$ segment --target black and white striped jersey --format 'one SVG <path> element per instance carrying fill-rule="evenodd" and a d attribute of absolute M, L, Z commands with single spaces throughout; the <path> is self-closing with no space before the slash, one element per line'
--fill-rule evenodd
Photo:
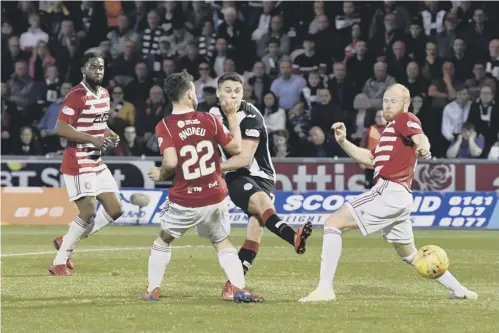
<path fill-rule="evenodd" d="M 250 103 L 242 101 L 239 109 L 237 113 L 243 140 L 256 140 L 259 142 L 251 164 L 247 167 L 226 173 L 226 176 L 240 176 L 238 175 L 248 176 L 248 175 L 276 181 L 276 173 L 271 159 L 271 155 L 269 149 L 268 135 L 267 130 L 263 116 L 255 106 Z M 217 106 L 211 108 L 209 112 L 222 120 L 224 126 L 228 127 L 227 120 L 218 103 Z M 228 159 L 232 156 L 219 146 L 223 161 Z"/>

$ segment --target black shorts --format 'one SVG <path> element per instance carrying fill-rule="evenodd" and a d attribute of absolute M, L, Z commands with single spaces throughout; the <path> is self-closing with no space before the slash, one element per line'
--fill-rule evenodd
<path fill-rule="evenodd" d="M 273 181 L 266 179 L 258 177 L 244 176 L 238 176 L 233 178 L 228 176 L 227 182 L 229 195 L 231 199 L 235 205 L 243 210 L 246 214 L 250 215 L 248 212 L 249 199 L 254 193 L 261 192 L 265 192 L 274 202 L 275 194 L 275 185 Z"/>

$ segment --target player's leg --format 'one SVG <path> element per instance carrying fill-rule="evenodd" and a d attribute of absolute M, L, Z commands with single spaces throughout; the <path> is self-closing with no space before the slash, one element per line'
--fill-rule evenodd
<path fill-rule="evenodd" d="M 261 223 L 256 216 L 250 216 L 249 218 L 248 225 L 246 231 L 245 241 L 239 251 L 238 255 L 241 262 L 243 266 L 244 274 L 246 274 L 251 267 L 253 262 L 257 255 L 259 250 L 259 246 L 263 235 L 263 228 Z"/>
<path fill-rule="evenodd" d="M 248 200 L 247 208 L 247 212 L 250 216 L 255 214 L 267 229 L 289 243 L 294 246 L 295 250 L 298 254 L 303 254 L 306 249 L 306 239 L 312 234 L 312 224 L 309 222 L 306 223 L 296 232 L 277 215 L 272 199 L 268 190 L 266 191 L 262 189 L 263 183 L 261 185 L 253 182 L 255 186 L 247 192 L 253 191 Z"/>
<path fill-rule="evenodd" d="M 413 265 L 417 250 L 413 238 L 412 227 L 409 221 L 401 223 L 384 228 L 382 233 L 384 238 L 392 244 L 397 253 L 401 258 L 403 262 Z M 442 276 L 436 279 L 441 284 L 449 290 L 449 295 L 452 298 L 467 299 L 475 299 L 479 296 L 474 292 L 469 290 L 465 287 L 454 277 L 450 271 L 446 271 Z"/>
<path fill-rule="evenodd" d="M 93 222 L 95 217 L 96 203 L 96 196 L 87 196 L 75 200 L 79 213 L 70 224 L 67 234 L 62 237 L 62 241 L 58 247 L 58 252 L 52 264 L 49 269 L 50 273 L 57 275 L 72 275 L 67 268 L 67 262 L 73 251 L 77 243 L 81 237 Z"/>
<path fill-rule="evenodd" d="M 97 212 L 94 225 L 89 235 L 93 234 L 109 224 L 117 220 L 123 213 L 121 203 L 119 197 L 119 190 L 115 180 L 109 169 L 106 169 L 96 176 L 97 185 L 97 199 L 102 205 L 104 209 Z"/>

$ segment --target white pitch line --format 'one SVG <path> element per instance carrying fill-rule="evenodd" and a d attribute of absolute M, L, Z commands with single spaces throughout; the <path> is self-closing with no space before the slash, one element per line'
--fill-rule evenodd
<path fill-rule="evenodd" d="M 107 248 L 85 249 L 75 251 L 75 253 L 96 252 L 121 251 L 149 250 L 152 248 L 150 247 L 117 247 L 113 248 Z M 55 254 L 56 250 L 51 251 L 30 252 L 18 253 L 7 253 L 1 254 L 1 257 L 5 257 L 28 256 L 37 256 L 42 255 Z M 212 246 L 204 245 L 198 245 L 194 246 L 190 245 L 182 245 L 178 246 L 171 246 L 175 249 L 196 248 L 212 248 Z M 284 249 L 290 247 L 280 246 L 275 246 L 270 248 L 279 249 Z"/>

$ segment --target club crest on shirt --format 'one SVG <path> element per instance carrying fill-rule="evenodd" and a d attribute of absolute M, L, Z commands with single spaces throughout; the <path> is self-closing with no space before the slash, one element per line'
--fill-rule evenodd
<path fill-rule="evenodd" d="M 71 116 L 75 114 L 75 111 L 67 106 L 64 106 L 62 109 L 62 113 L 66 114 L 67 115 Z"/>
<path fill-rule="evenodd" d="M 421 126 L 417 123 L 416 122 L 408 121 L 407 124 L 408 128 L 409 127 L 415 128 L 421 130 Z"/>

